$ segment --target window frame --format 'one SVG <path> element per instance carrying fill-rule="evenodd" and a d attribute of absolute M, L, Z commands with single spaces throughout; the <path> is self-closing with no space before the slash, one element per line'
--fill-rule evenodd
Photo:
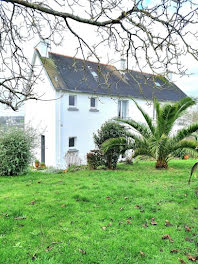
<path fill-rule="evenodd" d="M 77 104 L 77 95 L 69 94 L 68 102 L 69 108 L 76 108 Z M 74 105 L 70 105 L 70 97 L 73 96 L 74 98 Z"/>
<path fill-rule="evenodd" d="M 90 97 L 89 99 L 90 105 L 90 109 L 97 109 L 97 98 L 95 97 Z M 94 99 L 95 101 L 95 106 L 91 106 L 91 100 Z"/>
<path fill-rule="evenodd" d="M 69 149 L 73 149 L 77 147 L 76 146 L 77 137 L 72 136 L 68 138 L 68 145 Z M 70 146 L 70 139 L 74 139 L 74 145 L 72 146 Z"/>
<path fill-rule="evenodd" d="M 129 100 L 125 99 L 121 100 L 119 98 L 118 103 L 118 118 L 123 119 L 127 119 L 128 118 L 128 114 Z M 123 106 L 123 102 L 126 103 L 126 116 L 123 116 L 123 110 L 122 112 Z M 120 111 L 120 115 L 119 117 L 119 113 Z M 119 108 L 120 106 L 120 110 Z"/>

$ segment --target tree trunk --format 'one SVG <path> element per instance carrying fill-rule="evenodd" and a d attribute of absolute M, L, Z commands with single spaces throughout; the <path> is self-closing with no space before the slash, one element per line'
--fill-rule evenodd
<path fill-rule="evenodd" d="M 166 160 L 162 159 L 158 159 L 155 166 L 156 169 L 167 169 L 168 168 L 168 164 Z"/>

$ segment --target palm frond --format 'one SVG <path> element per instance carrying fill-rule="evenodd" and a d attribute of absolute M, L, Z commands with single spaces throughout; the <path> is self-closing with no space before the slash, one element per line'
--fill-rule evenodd
<path fill-rule="evenodd" d="M 143 116 L 150 130 L 153 135 L 155 134 L 155 127 L 154 127 L 152 122 L 152 118 L 150 118 L 150 117 L 137 103 L 134 99 L 132 99 L 136 106 L 139 110 Z"/>
<path fill-rule="evenodd" d="M 121 124 L 125 124 L 130 125 L 128 126 L 136 130 L 136 132 L 139 132 L 142 136 L 147 138 L 151 136 L 151 134 L 149 130 L 146 125 L 135 121 L 136 120 L 131 119 L 127 120 L 120 119 L 118 118 L 113 119 L 117 121 L 119 121 Z"/>
<path fill-rule="evenodd" d="M 198 162 L 196 162 L 193 166 L 191 170 L 190 176 L 188 182 L 189 186 L 190 184 L 193 173 L 196 171 L 198 164 Z"/>
<path fill-rule="evenodd" d="M 158 102 L 154 104 L 158 107 L 157 124 L 157 128 L 156 130 L 159 138 L 164 132 L 164 134 L 169 135 L 173 127 L 175 122 L 182 114 L 187 108 L 195 104 L 195 101 L 193 100 L 189 97 L 186 97 L 181 100 L 180 101 L 173 104 L 166 104 L 163 106 L 161 108 Z"/>
<path fill-rule="evenodd" d="M 186 97 L 182 99 L 176 103 L 177 109 L 177 118 L 181 116 L 181 115 L 185 110 L 191 106 L 195 105 L 196 103 L 194 99 L 193 101 L 193 99 L 189 97 Z"/>
<path fill-rule="evenodd" d="M 112 138 L 107 140 L 103 143 L 101 147 L 101 151 L 104 153 L 106 153 L 110 150 L 115 148 L 115 147 L 119 148 L 120 152 L 129 149 L 133 148 L 134 144 L 134 140 L 133 142 L 131 139 L 124 137 L 121 137 L 117 138 Z"/>
<path fill-rule="evenodd" d="M 173 150 L 176 150 L 182 148 L 180 149 L 184 149 L 184 148 L 193 150 L 198 151 L 198 143 L 196 141 L 190 140 L 182 140 L 180 141 L 174 145 Z"/>
<path fill-rule="evenodd" d="M 198 131 L 198 123 L 195 123 L 191 125 L 186 128 L 184 128 L 177 132 L 179 133 L 175 134 L 177 135 L 172 138 L 177 142 L 189 136 L 193 133 L 197 131 Z"/>
<path fill-rule="evenodd" d="M 148 148 L 144 147 L 146 148 L 139 148 L 135 149 L 133 157 L 134 158 L 138 156 L 144 156 L 145 155 L 146 156 L 153 157 L 152 153 L 150 152 Z"/>

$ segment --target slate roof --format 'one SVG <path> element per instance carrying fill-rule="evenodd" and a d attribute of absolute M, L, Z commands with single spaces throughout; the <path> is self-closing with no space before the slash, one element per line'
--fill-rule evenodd
<path fill-rule="evenodd" d="M 168 80 L 159 76 L 155 76 L 151 74 L 134 71 L 130 70 L 124 73 L 119 71 L 113 66 L 74 58 L 67 56 L 65 56 L 50 52 L 48 58 L 41 57 L 42 62 L 56 90 L 62 90 L 74 92 L 89 93 L 89 94 L 114 96 L 139 98 L 144 99 L 152 100 L 154 97 L 161 101 L 177 101 L 187 96 L 175 84 L 168 82 Z"/>

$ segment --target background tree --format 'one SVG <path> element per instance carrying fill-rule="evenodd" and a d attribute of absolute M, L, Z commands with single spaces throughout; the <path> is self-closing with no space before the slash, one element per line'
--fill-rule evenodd
<path fill-rule="evenodd" d="M 192 124 L 180 130 L 174 135 L 172 130 L 175 123 L 178 118 L 190 107 L 195 104 L 195 101 L 188 97 L 187 97 L 171 105 L 172 104 L 166 104 L 161 107 L 159 103 L 155 98 L 154 102 L 154 106 L 156 111 L 156 124 L 154 124 L 152 120 L 146 112 L 136 103 L 137 107 L 142 114 L 145 120 L 145 124 L 140 124 L 133 120 L 125 120 L 115 119 L 120 122 L 129 126 L 129 128 L 135 129 L 136 133 L 132 132 L 127 132 L 131 134 L 128 138 L 122 137 L 114 139 L 114 138 L 107 140 L 102 146 L 103 151 L 107 152 L 116 147 L 122 149 L 134 149 L 134 158 L 140 155 L 148 156 L 154 158 L 156 161 L 156 169 L 164 169 L 168 168 L 168 162 L 175 154 L 176 150 L 181 150 L 183 149 L 188 151 L 188 153 L 198 154 L 197 147 L 198 149 L 198 144 L 196 141 L 185 139 L 193 133 L 198 130 L 198 123 Z"/>
<path fill-rule="evenodd" d="M 0 3 L 0 55 L 1 59 L 0 72 L 0 102 L 10 107 L 15 111 L 26 99 L 37 99 L 33 87 L 39 77 L 35 75 L 30 61 L 23 47 L 29 43 L 33 38 L 38 37 L 45 40 L 49 40 L 58 46 L 63 40 L 68 38 L 70 32 L 77 40 L 76 55 L 79 54 L 84 58 L 93 57 L 99 62 L 100 61 L 99 50 L 107 49 L 107 47 L 127 59 L 127 67 L 133 65 L 134 68 L 141 71 L 149 70 L 155 73 L 166 75 L 171 72 L 174 72 L 183 75 L 186 71 L 181 62 L 182 56 L 189 54 L 197 60 L 198 59 L 197 46 L 198 10 L 196 1 L 190 0 L 158 0 L 154 1 L 140 0 L 72 0 L 29 1 L 21 0 L 2 0 Z M 95 31 L 98 37 L 92 37 L 93 42 L 88 38 L 88 34 L 83 33 L 83 25 L 88 25 L 89 35 Z M 30 71 L 32 75 L 30 80 Z"/>

